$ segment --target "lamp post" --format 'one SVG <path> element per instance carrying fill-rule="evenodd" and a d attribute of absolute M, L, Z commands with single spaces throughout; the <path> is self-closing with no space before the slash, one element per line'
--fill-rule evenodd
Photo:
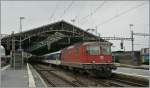
<path fill-rule="evenodd" d="M 137 62 L 137 58 L 133 55 L 135 55 L 134 52 L 134 39 L 133 35 L 134 35 L 132 28 L 134 25 L 132 24 L 128 25 L 130 26 L 131 33 L 131 37 L 132 41 L 131 39 L 132 45 L 132 52 L 133 64 L 135 65 L 139 64 Z"/>
<path fill-rule="evenodd" d="M 131 37 L 132 41 L 131 39 L 132 47 L 132 56 L 134 53 L 134 46 L 133 42 L 134 44 L 133 33 L 132 27 L 135 25 L 131 24 L 129 25 L 130 27 L 131 33 Z"/>
<path fill-rule="evenodd" d="M 22 21 L 24 18 L 25 17 L 20 17 L 20 43 L 19 50 L 22 51 L 22 49 L 21 44 L 22 46 L 21 40 L 22 28 Z"/>
<path fill-rule="evenodd" d="M 23 51 L 21 45 L 22 47 L 22 42 L 21 44 L 22 40 L 21 38 L 22 32 L 22 21 L 24 18 L 25 17 L 20 17 L 20 43 L 19 50 L 21 53 L 22 65 L 23 68 L 24 60 L 23 55 Z"/>
<path fill-rule="evenodd" d="M 73 37 L 75 36 L 74 32 L 75 33 L 74 27 L 75 19 L 72 19 L 71 21 L 73 24 Z"/>

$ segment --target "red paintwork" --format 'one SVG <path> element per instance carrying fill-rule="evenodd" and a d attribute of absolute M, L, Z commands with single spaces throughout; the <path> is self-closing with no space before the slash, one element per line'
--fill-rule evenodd
<path fill-rule="evenodd" d="M 108 55 L 104 55 L 102 52 L 102 48 L 100 46 L 100 53 L 101 51 L 100 55 L 90 55 L 86 53 L 85 48 L 87 45 L 83 45 L 83 43 L 79 43 L 77 44 L 76 44 L 72 46 L 71 47 L 73 48 L 69 48 L 69 47 L 62 50 L 61 53 L 61 62 L 63 63 L 67 63 L 67 62 L 71 63 L 69 62 L 74 63 L 79 63 L 83 64 L 86 63 L 84 64 L 88 63 L 88 64 L 93 62 L 94 60 L 96 64 L 106 63 L 108 63 L 106 64 L 111 63 L 112 59 L 112 54 Z M 79 50 L 78 54 L 76 54 L 76 48 L 79 48 Z M 66 52 L 66 55 L 63 53 Z M 68 53 L 71 52 L 71 54 Z"/>

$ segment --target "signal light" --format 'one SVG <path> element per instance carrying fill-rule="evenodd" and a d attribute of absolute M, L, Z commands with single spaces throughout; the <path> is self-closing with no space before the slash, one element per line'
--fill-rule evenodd
<path fill-rule="evenodd" d="M 121 42 L 120 45 L 121 49 L 123 49 L 123 42 Z"/>

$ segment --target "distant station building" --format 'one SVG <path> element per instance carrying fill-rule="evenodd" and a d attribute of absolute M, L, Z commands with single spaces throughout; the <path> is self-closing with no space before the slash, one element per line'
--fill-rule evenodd
<path fill-rule="evenodd" d="M 1 60 L 0 58 L 1 62 L 0 60 L 1 64 L 1 67 L 7 65 L 8 64 L 10 60 L 10 56 L 6 56 L 6 52 L 4 47 L 1 45 L 0 50 L 0 56 Z"/>
<path fill-rule="evenodd" d="M 140 65 L 141 63 L 140 51 L 134 51 L 134 59 L 132 56 L 132 51 L 114 51 L 116 52 L 112 52 L 113 62 L 120 63 L 121 64 L 134 65 Z M 135 60 L 135 58 L 136 58 L 136 59 Z"/>
<path fill-rule="evenodd" d="M 5 55 L 5 49 L 1 44 L 0 49 L 1 50 L 0 53 L 1 57 L 4 57 Z"/>
<path fill-rule="evenodd" d="M 139 51 L 134 51 L 134 59 L 132 56 L 132 51 L 118 51 L 112 52 L 113 62 L 123 64 L 132 65 L 136 65 L 149 64 L 149 48 L 143 48 Z"/>

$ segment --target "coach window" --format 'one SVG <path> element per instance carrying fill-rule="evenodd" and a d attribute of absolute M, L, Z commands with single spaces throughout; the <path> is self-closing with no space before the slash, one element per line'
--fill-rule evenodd
<path fill-rule="evenodd" d="M 92 55 L 99 55 L 100 53 L 100 47 L 98 46 L 87 46 L 86 49 L 86 53 Z"/>
<path fill-rule="evenodd" d="M 60 60 L 60 55 L 58 53 L 56 56 L 56 60 Z"/>

